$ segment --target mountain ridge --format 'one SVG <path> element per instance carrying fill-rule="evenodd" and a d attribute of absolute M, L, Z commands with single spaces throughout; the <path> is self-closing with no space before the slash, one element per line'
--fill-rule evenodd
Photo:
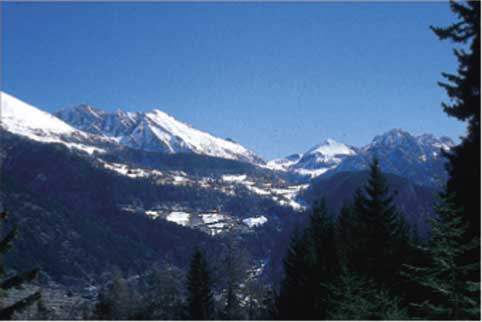
<path fill-rule="evenodd" d="M 193 153 L 243 161 L 258 164 L 263 164 L 264 160 L 253 152 L 232 140 L 223 139 L 197 129 L 188 124 L 179 121 L 170 115 L 158 109 L 154 109 L 148 112 L 126 112 L 118 109 L 114 112 L 107 112 L 84 104 L 70 108 L 57 111 L 53 114 L 78 129 L 88 132 L 102 135 L 115 140 L 120 144 L 133 148 L 149 151 L 154 151 L 166 153 Z"/>
<path fill-rule="evenodd" d="M 374 137 L 371 142 L 361 147 L 354 147 L 328 139 L 305 152 L 266 162 L 254 153 L 231 139 L 224 139 L 216 137 L 177 120 L 173 117 L 158 109 L 147 112 L 126 112 L 119 109 L 113 112 L 109 112 L 84 104 L 60 110 L 52 115 L 22 101 L 2 91 L 2 127 L 8 131 L 40 141 L 61 143 L 70 147 L 85 151 L 89 154 L 126 147 L 140 150 L 167 153 L 190 153 L 241 161 L 274 171 L 287 173 L 305 182 L 317 177 L 343 171 L 365 170 L 375 155 L 379 158 L 381 167 L 384 172 L 400 175 L 413 180 L 417 183 L 433 187 L 441 187 L 446 180 L 445 159 L 441 151 L 449 151 L 454 144 L 450 138 L 442 136 L 438 138 L 431 134 L 413 135 L 401 129 L 393 129 Z"/>
<path fill-rule="evenodd" d="M 446 179 L 445 166 L 446 161 L 441 150 L 447 152 L 454 146 L 454 142 L 446 136 L 438 137 L 427 133 L 415 136 L 401 129 L 392 129 L 380 135 L 375 136 L 371 142 L 361 147 L 354 147 L 329 139 L 303 153 L 293 154 L 285 158 L 268 161 L 267 166 L 273 170 L 296 174 L 309 180 L 325 175 L 345 171 L 366 170 L 374 157 L 380 158 L 380 165 L 383 171 L 409 178 L 420 184 L 435 187 L 441 186 Z"/>

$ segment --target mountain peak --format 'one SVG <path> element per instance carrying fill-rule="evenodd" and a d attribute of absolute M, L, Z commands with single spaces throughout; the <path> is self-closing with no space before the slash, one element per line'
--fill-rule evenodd
<path fill-rule="evenodd" d="M 7 130 L 13 133 L 29 137 L 33 139 L 45 141 L 49 140 L 53 137 L 68 134 L 75 132 L 75 129 L 54 116 L 18 99 L 4 92 L 0 92 L 1 101 L 0 108 L 1 106 L 2 127 Z"/>
<path fill-rule="evenodd" d="M 161 110 L 156 108 L 148 112 L 127 112 L 120 110 L 113 112 L 106 112 L 84 104 L 77 109 L 60 110 L 56 115 L 76 128 L 88 132 L 102 135 L 115 140 L 121 144 L 137 149 L 167 153 L 192 153 L 256 163 L 264 163 L 264 161 L 253 153 L 237 143 L 219 138 L 195 128 L 178 120 Z"/>
<path fill-rule="evenodd" d="M 90 114 L 97 117 L 105 113 L 105 112 L 90 105 L 85 103 L 75 105 L 71 107 L 63 108 L 59 110 L 55 113 L 73 113 L 71 112 L 79 113 Z"/>
<path fill-rule="evenodd" d="M 450 149 L 455 143 L 448 137 L 441 137 L 439 138 L 432 134 L 427 133 L 417 136 L 412 135 L 408 132 L 401 129 L 392 129 L 381 135 L 377 135 L 372 141 L 371 143 L 363 148 L 364 150 L 385 147 L 396 147 L 394 146 L 409 148 L 430 149 L 434 148 L 438 149 L 442 148 L 446 150 Z"/>
<path fill-rule="evenodd" d="M 155 108 L 151 110 L 150 113 L 161 114 L 167 115 L 168 114 L 162 111 L 162 110 L 158 108 Z"/>
<path fill-rule="evenodd" d="M 366 147 L 371 147 L 380 145 L 389 146 L 401 144 L 403 141 L 410 140 L 415 140 L 415 138 L 409 133 L 399 128 L 395 128 L 388 131 L 380 135 L 375 136 L 371 143 Z"/>
<path fill-rule="evenodd" d="M 310 154 L 320 154 L 327 157 L 333 157 L 337 155 L 350 155 L 355 153 L 351 148 L 344 144 L 338 142 L 333 139 L 326 139 L 324 142 L 315 146 L 305 153 L 305 155 Z"/>
<path fill-rule="evenodd" d="M 268 166 L 276 170 L 289 171 L 291 170 L 300 175 L 307 176 L 312 178 L 318 176 L 335 167 L 344 159 L 349 156 L 356 154 L 355 150 L 344 144 L 338 142 L 330 138 L 315 146 L 303 154 L 293 154 L 283 159 L 273 160 L 268 163 Z"/>
<path fill-rule="evenodd" d="M 168 118 L 172 119 L 176 119 L 174 117 L 165 112 L 158 108 L 156 108 L 147 113 L 148 114 L 153 114 Z"/>

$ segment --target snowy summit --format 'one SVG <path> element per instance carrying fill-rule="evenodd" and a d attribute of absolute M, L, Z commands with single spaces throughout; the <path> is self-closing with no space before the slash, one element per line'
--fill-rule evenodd
<path fill-rule="evenodd" d="M 262 159 L 255 154 L 239 144 L 232 141 L 219 138 L 183 123 L 159 109 L 155 109 L 149 112 L 126 112 L 119 110 L 112 112 L 108 112 L 86 105 L 81 105 L 73 108 L 58 111 L 55 115 L 78 129 L 92 133 L 101 134 L 129 147 L 137 149 L 167 153 L 191 153 L 236 160 L 255 163 L 264 163 Z"/>

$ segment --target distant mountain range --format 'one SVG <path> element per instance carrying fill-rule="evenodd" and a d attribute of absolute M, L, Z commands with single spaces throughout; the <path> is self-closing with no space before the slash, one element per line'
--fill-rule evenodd
<path fill-rule="evenodd" d="M 307 220 L 305 214 L 313 201 L 325 196 L 334 215 L 339 208 L 366 179 L 366 170 L 373 156 L 378 156 L 383 171 L 389 173 L 389 180 L 400 194 L 396 201 L 411 225 L 423 231 L 438 189 L 446 180 L 445 161 L 440 151 L 453 147 L 451 139 L 429 135 L 413 136 L 399 128 L 376 137 L 365 147 L 352 147 L 329 139 L 304 153 L 266 162 L 250 150 L 231 140 L 222 139 L 193 128 L 158 110 L 142 113 L 117 111 L 110 113 L 85 105 L 64 109 L 52 115 L 5 93 L 1 93 L 1 123 L 2 147 L 0 157 L 5 186 L 0 193 L 0 205 L 11 210 L 23 233 L 31 239 L 21 238 L 12 260 L 20 267 L 36 264 L 44 268 L 54 278 L 67 283 L 73 279 L 94 280 L 106 266 L 117 266 L 124 270 L 131 269 L 128 263 L 136 262 L 139 269 L 157 260 L 167 259 L 182 266 L 187 263 L 192 245 L 201 243 L 215 249 L 228 230 L 238 235 L 258 263 L 275 274 L 280 265 L 270 268 L 265 263 L 280 263 L 291 229 Z"/>
<path fill-rule="evenodd" d="M 294 173 L 306 178 L 314 178 L 324 174 L 329 175 L 337 172 L 366 170 L 375 155 L 380 161 L 380 165 L 383 171 L 405 177 L 419 184 L 434 187 L 440 187 L 446 181 L 445 160 L 441 151 L 449 151 L 454 143 L 449 137 L 438 138 L 430 134 L 425 134 L 418 136 L 412 136 L 407 132 L 400 129 L 394 129 L 375 137 L 369 144 L 359 148 L 346 145 L 330 139 L 302 154 L 294 154 L 282 159 L 278 159 L 268 162 L 267 166 L 274 170 Z"/>
<path fill-rule="evenodd" d="M 419 184 L 435 187 L 441 186 L 446 181 L 446 173 L 444 169 L 445 160 L 440 150 L 448 151 L 455 143 L 448 137 L 438 138 L 430 134 L 414 136 L 400 129 L 394 129 L 375 137 L 372 142 L 362 147 L 354 147 L 328 139 L 304 153 L 299 153 L 267 162 L 250 150 L 231 140 L 222 139 L 196 129 L 179 121 L 159 110 L 155 110 L 146 113 L 117 111 L 111 113 L 86 105 L 63 109 L 51 115 L 25 103 L 5 93 L 2 93 L 2 126 L 8 131 L 44 142 L 61 142 L 73 148 L 99 152 L 124 146 L 135 149 L 169 154 L 182 153 L 191 153 L 246 162 L 276 171 L 291 173 L 306 181 L 324 174 L 343 171 L 365 170 L 374 156 L 378 156 L 383 171 L 406 177 Z"/>
<path fill-rule="evenodd" d="M 450 138 L 446 137 L 437 138 L 430 134 L 414 136 L 400 129 L 394 129 L 375 137 L 370 144 L 360 147 L 353 147 L 328 139 L 304 153 L 294 154 L 282 159 L 273 160 L 266 163 L 253 152 L 231 140 L 221 139 L 191 127 L 158 110 L 145 113 L 124 112 L 120 110 L 111 113 L 86 105 L 81 105 L 59 111 L 53 114 L 78 130 L 104 137 L 131 148 L 166 153 L 193 153 L 248 162 L 274 170 L 293 173 L 307 180 L 329 172 L 364 170 L 375 155 L 379 157 L 383 171 L 409 178 L 420 184 L 435 187 L 439 186 L 445 182 L 444 159 L 440 156 L 441 150 L 449 150 L 454 144 Z"/>

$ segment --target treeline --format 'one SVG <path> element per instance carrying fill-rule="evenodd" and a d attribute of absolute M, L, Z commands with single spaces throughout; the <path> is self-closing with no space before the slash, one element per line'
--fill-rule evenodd
<path fill-rule="evenodd" d="M 480 319 L 480 284 L 477 279 L 471 280 L 471 271 L 477 271 L 480 264 L 475 258 L 471 263 L 464 262 L 464 255 L 479 245 L 477 238 L 467 242 L 463 239 L 467 229 L 460 211 L 454 204 L 452 196 L 443 194 L 437 207 L 437 217 L 431 220 L 431 236 L 429 240 L 419 240 L 416 231 L 410 231 L 404 221 L 402 215 L 395 206 L 384 177 L 375 158 L 371 166 L 370 177 L 366 185 L 356 193 L 352 201 L 344 206 L 335 222 L 322 202 L 313 210 L 309 226 L 305 229 L 294 234 L 284 264 L 284 275 L 273 311 L 272 319 L 291 320 L 393 320 L 420 319 L 455 320 Z"/>
<path fill-rule="evenodd" d="M 142 276 L 124 278 L 121 273 L 117 272 L 112 280 L 100 291 L 94 311 L 88 318 L 99 320 L 248 320 L 267 319 L 265 299 L 270 295 L 270 290 L 262 285 L 259 274 L 259 268 L 252 264 L 248 253 L 241 247 L 235 238 L 229 240 L 221 254 L 216 254 L 216 260 L 208 261 L 204 252 L 199 248 L 195 248 L 188 271 L 184 272 L 178 268 L 167 263 L 154 269 Z"/>

